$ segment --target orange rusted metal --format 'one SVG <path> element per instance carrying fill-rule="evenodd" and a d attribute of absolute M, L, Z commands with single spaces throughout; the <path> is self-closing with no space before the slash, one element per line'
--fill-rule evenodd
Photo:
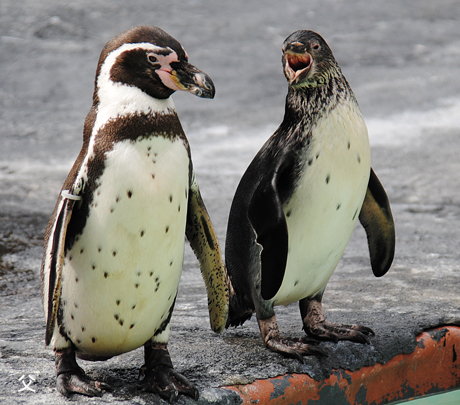
<path fill-rule="evenodd" d="M 352 404 L 361 405 L 373 405 L 386 404 L 393 401 L 412 398 L 459 387 L 460 383 L 460 359 L 457 359 L 457 351 L 460 347 L 460 327 L 446 326 L 422 333 L 417 339 L 417 344 L 413 353 L 397 355 L 385 364 L 377 364 L 354 371 L 342 370 L 335 370 L 327 380 L 317 381 L 307 375 L 301 374 L 289 374 L 265 380 L 256 380 L 253 384 L 222 387 L 237 392 L 243 400 L 243 405 L 257 404 L 262 405 L 286 405 L 290 404 L 305 405 L 323 404 L 344 405 Z"/>

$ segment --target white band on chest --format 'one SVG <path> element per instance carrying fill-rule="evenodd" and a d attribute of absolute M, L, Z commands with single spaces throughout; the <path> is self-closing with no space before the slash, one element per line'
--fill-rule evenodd
<path fill-rule="evenodd" d="M 82 199 L 82 197 L 80 196 L 74 195 L 69 193 L 69 190 L 62 190 L 61 192 L 61 196 L 67 199 L 78 201 Z"/>

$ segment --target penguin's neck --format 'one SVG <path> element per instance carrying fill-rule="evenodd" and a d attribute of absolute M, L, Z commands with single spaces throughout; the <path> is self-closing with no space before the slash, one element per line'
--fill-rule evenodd
<path fill-rule="evenodd" d="M 292 127 L 297 130 L 290 136 L 297 138 L 298 141 L 302 141 L 304 137 L 307 137 L 318 120 L 330 113 L 339 103 L 348 102 L 356 103 L 356 99 L 345 78 L 342 75 L 332 78 L 324 85 L 312 88 L 297 88 L 289 87 L 286 99 L 284 120 L 279 129 L 292 131 Z"/>
<path fill-rule="evenodd" d="M 175 105 L 171 97 L 164 99 L 155 99 L 136 87 L 120 83 L 115 83 L 109 80 L 100 85 L 97 93 L 96 118 L 93 128 L 93 134 L 97 133 L 101 127 L 112 120 L 126 117 L 132 115 L 176 115 Z"/>

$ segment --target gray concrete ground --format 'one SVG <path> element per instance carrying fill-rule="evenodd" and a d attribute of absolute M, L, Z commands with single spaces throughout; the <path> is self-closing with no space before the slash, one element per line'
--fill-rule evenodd
<path fill-rule="evenodd" d="M 280 50 L 283 39 L 296 29 L 314 29 L 326 38 L 353 88 L 368 123 L 373 151 L 373 165 L 390 197 L 397 228 L 397 249 L 393 268 L 380 280 L 371 275 L 364 232 L 358 227 L 326 291 L 323 304 L 331 321 L 364 323 L 377 331 L 370 347 L 351 343 L 321 344 L 331 354 L 325 359 L 307 358 L 304 365 L 265 350 L 254 319 L 219 336 L 210 332 L 204 287 L 195 258 L 188 247 L 179 294 L 173 317 L 170 350 L 176 369 L 196 383 L 201 392 L 200 403 L 236 403 L 236 397 L 218 388 L 224 385 L 242 383 L 291 372 L 304 372 L 319 380 L 338 367 L 353 369 L 385 361 L 400 353 L 412 352 L 418 332 L 442 324 L 460 324 L 459 272 L 460 200 L 460 81 L 458 77 L 460 58 L 460 1 L 382 1 L 304 1 L 276 2 L 272 0 L 217 2 L 201 0 L 158 2 L 135 0 L 128 2 L 115 1 L 1 0 L 0 9 L 0 402 L 9 404 L 120 403 L 152 404 L 161 402 L 155 395 L 139 393 L 135 387 L 143 350 L 137 350 L 102 363 L 81 362 L 90 375 L 101 377 L 116 389 L 100 399 L 76 397 L 66 401 L 54 389 L 54 365 L 52 351 L 44 346 L 44 322 L 39 291 L 39 270 L 43 232 L 60 186 L 80 148 L 83 120 L 90 106 L 96 62 L 104 43 L 119 32 L 136 24 L 158 25 L 182 42 L 192 62 L 212 76 L 217 88 L 216 100 L 199 100 L 187 94 L 176 94 L 175 100 L 183 125 L 190 140 L 198 182 L 223 246 L 229 205 L 238 181 L 254 154 L 282 120 L 286 85 L 280 65 Z M 283 334 L 302 337 L 300 317 L 296 305 L 276 309 Z M 182 397 L 180 403 L 192 402 Z"/>

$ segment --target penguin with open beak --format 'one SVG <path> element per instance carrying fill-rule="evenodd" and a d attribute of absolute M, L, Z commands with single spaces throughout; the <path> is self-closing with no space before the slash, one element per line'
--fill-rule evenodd
<path fill-rule="evenodd" d="M 325 354 L 322 350 L 299 339 L 295 340 L 281 337 L 273 307 L 299 302 L 304 331 L 311 337 L 322 340 L 348 340 L 368 344 L 372 329 L 357 325 L 338 325 L 327 322 L 322 309 L 322 297 L 329 279 L 333 273 L 348 243 L 358 218 L 367 234 L 373 272 L 378 277 L 383 276 L 390 267 L 394 256 L 395 240 L 394 222 L 386 193 L 371 167 L 371 155 L 367 129 L 355 96 L 325 40 L 315 32 L 302 30 L 293 33 L 284 41 L 282 52 L 283 69 L 288 83 L 284 120 L 276 131 L 262 147 L 249 166 L 238 185 L 232 204 L 228 222 L 225 253 L 231 288 L 228 326 L 243 324 L 255 311 L 264 343 L 269 349 L 302 360 L 302 355 Z"/>

